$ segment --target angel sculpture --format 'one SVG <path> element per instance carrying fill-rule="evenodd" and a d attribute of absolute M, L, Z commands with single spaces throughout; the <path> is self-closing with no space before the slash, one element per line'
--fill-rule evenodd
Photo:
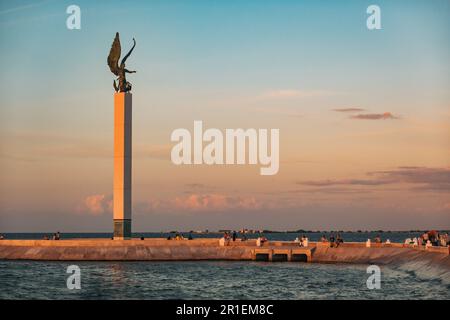
<path fill-rule="evenodd" d="M 113 85 L 116 92 L 126 92 L 130 91 L 132 87 L 130 83 L 126 79 L 126 73 L 136 73 L 136 71 L 130 71 L 125 68 L 125 63 L 127 59 L 131 54 L 134 48 L 135 48 L 136 42 L 134 38 L 133 39 L 134 44 L 128 53 L 124 56 L 119 65 L 119 60 L 121 53 L 121 46 L 118 32 L 117 32 L 111 48 L 107 61 L 109 67 L 112 73 L 117 76 L 118 84 L 116 84 L 116 80 L 113 81 Z"/>

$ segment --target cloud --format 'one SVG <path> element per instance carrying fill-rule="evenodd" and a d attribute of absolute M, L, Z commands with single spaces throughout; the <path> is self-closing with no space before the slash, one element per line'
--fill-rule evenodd
<path fill-rule="evenodd" d="M 361 179 L 341 179 L 331 180 L 330 179 L 326 180 L 310 181 L 298 182 L 298 184 L 310 186 L 324 187 L 324 186 L 347 185 L 355 185 L 366 186 L 383 185 L 389 183 L 393 183 L 390 181 L 379 180 Z"/>
<path fill-rule="evenodd" d="M 358 108 L 335 108 L 337 109 L 333 109 L 333 111 L 340 112 L 360 112 L 365 110 L 366 109 Z"/>
<path fill-rule="evenodd" d="M 450 168 L 434 168 L 405 166 L 407 167 L 400 167 L 395 170 L 369 172 L 368 174 L 375 176 L 380 180 L 391 181 L 414 184 L 422 184 L 416 188 L 420 190 L 450 191 Z"/>
<path fill-rule="evenodd" d="M 370 120 L 380 120 L 395 119 L 399 119 L 398 117 L 389 112 L 385 112 L 381 114 L 361 114 L 350 116 L 351 119 Z"/>
<path fill-rule="evenodd" d="M 77 208 L 77 212 L 82 213 L 86 213 L 94 215 L 111 214 L 113 210 L 113 202 L 112 195 L 96 194 L 87 196 Z"/>
<path fill-rule="evenodd" d="M 367 172 L 367 175 L 373 177 L 370 179 L 334 179 L 296 182 L 297 184 L 316 187 L 343 186 L 377 186 L 402 183 L 415 185 L 413 190 L 426 191 L 450 191 L 450 168 L 435 168 L 408 166 L 403 166 L 392 170 Z"/>
<path fill-rule="evenodd" d="M 180 209 L 196 211 L 202 211 L 207 210 L 220 211 L 230 209 L 255 209 L 259 208 L 259 204 L 254 197 L 230 196 L 222 194 L 190 194 L 190 195 L 175 198 L 173 203 L 175 208 Z"/>
<path fill-rule="evenodd" d="M 141 201 L 133 205 L 133 211 L 139 214 L 158 213 L 179 213 L 180 211 L 185 212 L 220 212 L 232 209 L 233 210 L 251 210 L 258 209 L 262 207 L 261 203 L 254 197 L 248 196 L 235 196 L 217 193 L 189 193 L 191 194 L 182 195 L 167 199 L 150 199 L 145 201 Z"/>
<path fill-rule="evenodd" d="M 303 193 L 308 194 L 366 194 L 371 192 L 372 191 L 366 189 L 348 188 L 333 187 L 325 186 L 326 187 L 313 188 L 298 190 L 292 190 L 286 191 L 286 193 L 291 194 L 299 194 Z M 277 192 L 278 195 L 281 192 Z"/>

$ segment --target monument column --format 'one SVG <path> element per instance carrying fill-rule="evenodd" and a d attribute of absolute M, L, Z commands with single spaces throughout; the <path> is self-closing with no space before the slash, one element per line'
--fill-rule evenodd
<path fill-rule="evenodd" d="M 113 201 L 114 239 L 131 239 L 131 177 L 132 157 L 131 153 L 132 149 L 132 94 L 129 92 L 118 92 L 114 94 L 114 180 Z"/>

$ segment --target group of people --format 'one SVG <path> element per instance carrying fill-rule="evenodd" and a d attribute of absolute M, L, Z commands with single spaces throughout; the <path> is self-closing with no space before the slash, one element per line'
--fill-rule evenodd
<path fill-rule="evenodd" d="M 300 238 L 298 237 L 296 238 L 294 242 L 299 244 L 300 247 L 308 247 L 308 242 L 309 242 L 308 238 L 304 235 L 303 234 Z"/>
<path fill-rule="evenodd" d="M 433 231 L 426 232 L 421 235 L 422 236 L 416 237 L 408 238 L 405 240 L 405 244 L 413 245 L 418 246 L 449 246 L 450 244 L 450 239 L 448 234 L 446 233 L 439 233 L 438 231 L 432 230 Z"/>
<path fill-rule="evenodd" d="M 53 240 L 59 240 L 61 239 L 61 235 L 59 231 L 55 233 L 54 233 L 51 238 Z M 46 240 L 50 240 L 50 237 L 48 235 L 44 235 L 43 239 Z"/>
<path fill-rule="evenodd" d="M 230 242 L 234 242 L 238 240 L 243 241 L 247 241 L 247 237 L 243 233 L 239 239 L 238 234 L 236 231 L 228 232 L 230 231 L 225 231 L 222 238 L 220 238 L 219 242 L 220 246 L 225 246 L 229 245 Z M 265 242 L 268 240 L 263 236 L 261 236 L 257 238 L 257 245 L 260 246 Z"/>
<path fill-rule="evenodd" d="M 233 241 L 233 242 L 237 240 L 238 239 L 238 235 L 236 231 L 230 232 L 226 231 L 225 233 L 224 231 L 223 239 L 224 237 L 225 241 Z M 247 239 L 247 237 L 243 234 L 240 239 L 242 241 L 246 241 Z"/>
<path fill-rule="evenodd" d="M 440 233 L 434 230 L 424 233 L 418 237 L 407 238 L 404 244 L 419 246 L 450 246 L 450 236 L 446 233 Z M 337 235 L 331 234 L 328 239 L 324 233 L 320 240 L 323 243 L 329 243 L 331 247 L 338 247 L 344 241 L 339 232 Z M 221 240 L 225 243 L 238 240 L 238 235 L 236 231 L 231 232 L 225 232 Z M 177 232 L 174 236 L 169 235 L 166 240 L 193 240 L 192 234 L 190 232 L 187 238 L 183 236 L 183 234 Z M 308 247 L 308 239 L 304 234 L 300 237 L 296 237 L 295 241 L 300 247 Z M 43 240 L 61 240 L 61 233 L 58 231 L 50 237 L 48 235 L 44 235 Z M 257 239 L 257 245 L 261 246 L 269 240 L 261 234 Z M 375 243 L 383 243 L 379 234 L 372 241 Z M 247 237 L 243 233 L 239 241 L 246 241 Z M 5 239 L 4 235 L 0 233 L 0 240 Z M 142 236 L 140 240 L 145 240 Z M 391 242 L 388 239 L 387 242 Z"/>
<path fill-rule="evenodd" d="M 328 240 L 325 235 L 322 235 L 321 240 L 322 243 L 330 243 L 330 247 L 338 247 L 341 243 L 345 242 L 344 241 L 340 234 L 337 234 L 335 238 L 334 234 L 331 234 Z"/>
<path fill-rule="evenodd" d="M 167 240 L 193 240 L 192 234 L 190 232 L 187 238 L 184 237 L 183 234 L 178 233 L 177 232 L 173 238 L 170 234 L 167 238 Z"/>

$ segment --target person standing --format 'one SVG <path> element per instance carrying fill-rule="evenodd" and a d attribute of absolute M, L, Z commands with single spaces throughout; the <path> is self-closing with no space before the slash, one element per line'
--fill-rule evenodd
<path fill-rule="evenodd" d="M 330 247 L 334 247 L 335 245 L 335 239 L 334 234 L 331 234 L 329 239 L 330 245 Z"/>

